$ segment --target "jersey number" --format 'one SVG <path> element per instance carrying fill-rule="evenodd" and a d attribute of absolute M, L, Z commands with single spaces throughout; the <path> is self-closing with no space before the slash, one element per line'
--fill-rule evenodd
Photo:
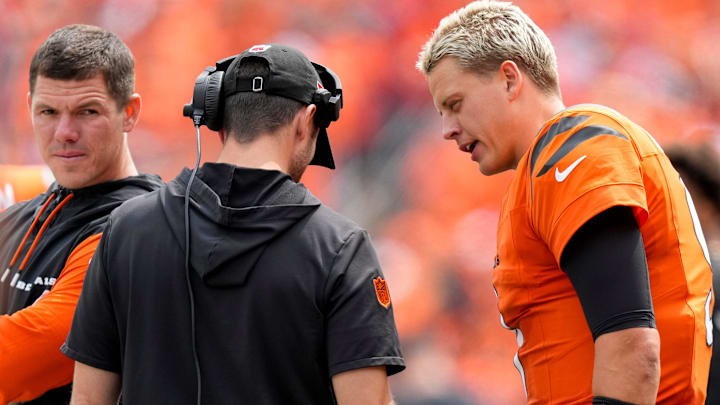
<path fill-rule="evenodd" d="M 518 344 L 518 351 L 513 358 L 513 362 L 516 368 L 519 372 L 521 376 L 524 390 L 527 399 L 528 394 L 525 374 L 524 369 L 521 362 L 519 358 L 519 349 L 523 346 L 524 342 L 524 336 L 520 328 L 512 328 L 507 325 L 504 320 L 502 313 L 500 313 L 500 321 L 502 326 L 507 329 L 515 332 Z M 497 292 L 494 287 L 493 289 L 498 300 L 499 298 Z"/>
<path fill-rule="evenodd" d="M 711 263 L 710 255 L 697 213 L 691 196 L 682 179 L 680 179 L 685 191 L 687 202 L 692 219 L 695 233 L 698 241 L 701 246 L 703 253 L 708 264 L 710 265 Z M 713 340 L 712 305 L 711 307 L 712 295 L 712 288 L 706 297 L 705 310 L 706 344 L 711 347 Z"/>

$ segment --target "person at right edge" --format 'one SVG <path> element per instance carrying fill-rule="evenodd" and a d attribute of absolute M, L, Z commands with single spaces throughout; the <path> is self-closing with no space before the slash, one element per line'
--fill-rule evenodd
<path fill-rule="evenodd" d="M 693 198 L 706 239 L 713 268 L 713 280 L 714 292 L 720 285 L 720 212 L 720 156 L 710 143 L 702 142 L 696 145 L 680 144 L 672 144 L 665 147 L 666 153 L 674 167 L 679 173 Z M 706 405 L 720 405 L 720 348 L 719 344 L 714 344 L 708 380 Z M 713 309 L 713 336 L 715 343 L 720 337 L 720 309 L 716 300 Z"/>
<path fill-rule="evenodd" d="M 702 404 L 705 400 L 712 341 L 711 311 L 713 299 L 710 257 L 691 198 L 663 150 L 645 130 L 611 108 L 590 104 L 564 107 L 560 91 L 555 53 L 547 36 L 521 9 L 507 2 L 475 1 L 442 19 L 419 55 L 417 68 L 426 75 L 434 103 L 441 116 L 443 136 L 476 162 L 484 176 L 515 169 L 515 174 L 505 195 L 498 224 L 498 249 L 492 276 L 503 326 L 515 331 L 519 350 L 513 362 L 521 373 L 529 404 Z"/>
<path fill-rule="evenodd" d="M 342 99 L 340 82 L 330 70 L 311 62 L 299 51 L 286 45 L 257 45 L 200 74 L 191 104 L 183 111 L 197 123 L 218 131 L 223 146 L 217 163 L 205 163 L 194 178 L 187 168 L 164 188 L 120 207 L 111 217 L 89 270 L 63 353 L 76 360 L 72 404 L 115 404 L 120 393 L 124 404 L 301 404 L 380 405 L 393 404 L 386 377 L 404 369 L 388 288 L 367 232 L 322 204 L 299 182 L 308 163 L 334 168 L 326 127 L 339 116 Z M 185 225 L 185 192 L 190 182 L 189 225 Z M 186 265 L 185 236 L 189 236 L 189 269 Z"/>

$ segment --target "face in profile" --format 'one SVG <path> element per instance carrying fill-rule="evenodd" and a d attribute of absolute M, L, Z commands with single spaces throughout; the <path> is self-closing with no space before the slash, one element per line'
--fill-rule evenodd
<path fill-rule="evenodd" d="M 128 159 L 126 145 L 126 133 L 134 127 L 139 107 L 139 99 L 133 99 L 125 108 L 120 108 L 109 93 L 102 74 L 98 74 L 88 79 L 82 80 L 57 80 L 38 75 L 33 93 L 28 100 L 34 133 L 43 159 L 53 173 L 59 185 L 68 188 L 75 189 L 122 178 L 128 175 Z"/>
<path fill-rule="evenodd" d="M 441 115 L 443 138 L 456 142 L 460 151 L 468 154 L 470 159 L 477 163 L 481 172 L 486 175 L 492 175 L 515 167 L 516 163 L 511 134 L 507 130 L 511 128 L 512 120 L 508 106 L 507 86 L 501 75 L 492 73 L 481 75 L 462 68 L 454 57 L 445 56 L 427 76 L 429 88 L 435 105 Z"/>

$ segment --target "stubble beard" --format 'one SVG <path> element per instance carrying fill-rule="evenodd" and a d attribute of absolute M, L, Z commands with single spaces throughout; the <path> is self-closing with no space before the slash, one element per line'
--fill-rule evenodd
<path fill-rule="evenodd" d="M 312 159 L 312 155 L 314 143 L 315 139 L 313 142 L 309 142 L 306 148 L 297 153 L 292 160 L 289 167 L 289 173 L 288 173 L 295 182 L 299 183 L 301 178 L 310 162 Z"/>

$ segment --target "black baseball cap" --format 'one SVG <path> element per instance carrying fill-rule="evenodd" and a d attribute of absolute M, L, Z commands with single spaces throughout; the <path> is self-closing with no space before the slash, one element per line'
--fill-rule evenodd
<path fill-rule="evenodd" d="M 252 46 L 235 57 L 224 75 L 222 85 L 224 98 L 238 92 L 262 92 L 295 100 L 303 104 L 318 104 L 316 94 L 323 89 L 329 91 L 332 96 L 340 95 L 342 90 L 339 80 L 334 74 L 327 76 L 323 82 L 315 66 L 319 66 L 322 72 L 328 71 L 323 66 L 314 64 L 300 51 L 290 46 L 277 44 L 264 44 Z M 310 164 L 334 169 L 335 166 L 326 128 L 319 124 L 320 129 L 316 144 L 316 150 Z M 237 73 L 237 67 L 245 58 L 259 58 L 264 60 L 268 63 L 269 71 L 268 77 L 255 75 L 242 77 Z M 342 101 L 338 96 L 339 103 L 335 120 L 339 114 L 339 109 L 342 105 Z M 318 105 L 317 116 L 320 112 L 322 106 Z"/>

